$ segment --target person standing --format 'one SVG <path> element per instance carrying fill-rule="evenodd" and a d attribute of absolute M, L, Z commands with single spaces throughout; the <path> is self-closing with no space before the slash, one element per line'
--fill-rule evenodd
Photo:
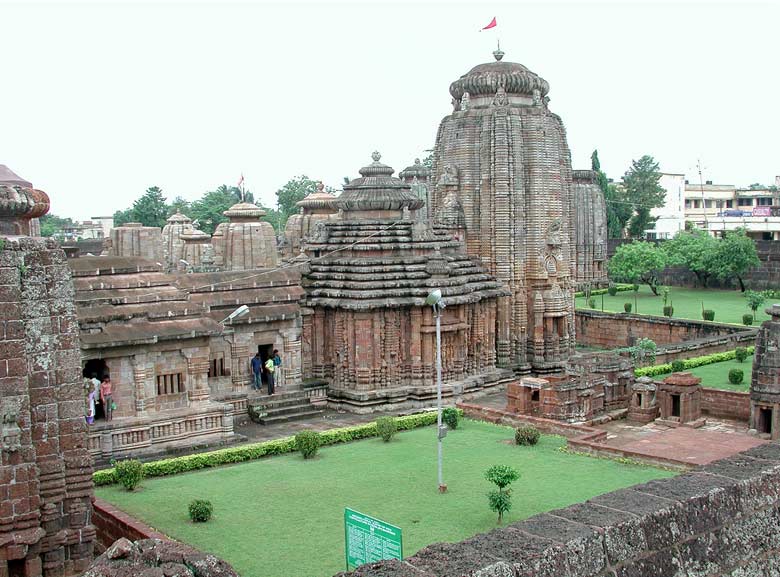
<path fill-rule="evenodd" d="M 95 405 L 95 412 L 93 416 L 95 420 L 96 419 L 105 417 L 105 413 L 104 408 L 100 400 L 100 390 L 101 382 L 98 378 L 97 373 L 92 372 L 90 381 L 92 386 L 92 390 L 94 394 Z"/>
<path fill-rule="evenodd" d="M 274 360 L 272 356 L 267 359 L 265 363 L 266 377 L 268 385 L 268 394 L 273 396 L 274 392 L 274 373 L 275 369 Z"/>
<path fill-rule="evenodd" d="M 283 386 L 283 379 L 282 360 L 279 354 L 278 348 L 273 350 L 274 372 L 275 386 L 279 387 Z"/>
<path fill-rule="evenodd" d="M 253 390 L 260 390 L 262 386 L 262 375 L 263 365 L 259 350 L 251 360 L 251 364 L 253 375 L 253 381 L 252 386 Z"/>
<path fill-rule="evenodd" d="M 101 402 L 103 405 L 105 416 L 107 421 L 112 421 L 113 406 L 112 389 L 112 384 L 109 376 L 104 376 L 100 388 L 100 394 Z"/>

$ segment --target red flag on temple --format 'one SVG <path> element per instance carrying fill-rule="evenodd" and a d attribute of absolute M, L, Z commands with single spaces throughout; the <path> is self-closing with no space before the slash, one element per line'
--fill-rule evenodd
<path fill-rule="evenodd" d="M 496 17 L 494 17 L 489 24 L 481 29 L 481 30 L 485 30 L 493 28 L 497 26 Z"/>
<path fill-rule="evenodd" d="M 237 184 L 237 187 L 241 187 L 244 181 L 244 177 L 242 173 L 241 176 Z"/>

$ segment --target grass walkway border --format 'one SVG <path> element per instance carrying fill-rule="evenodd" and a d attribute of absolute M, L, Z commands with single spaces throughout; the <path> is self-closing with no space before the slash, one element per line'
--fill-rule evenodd
<path fill-rule="evenodd" d="M 254 460 L 267 456 L 296 452 L 294 435 L 283 438 L 201 453 L 143 463 L 144 477 L 161 477 L 208 468 Z M 378 436 L 376 421 L 369 423 L 347 427 L 337 428 L 319 432 L 321 446 L 333 445 Z M 395 418 L 398 430 L 402 431 L 430 425 L 437 423 L 437 411 L 433 410 Z M 95 486 L 103 486 L 119 483 L 113 468 L 93 472 L 93 481 Z M 462 409 L 457 409 L 461 418 L 463 414 Z"/>
<path fill-rule="evenodd" d="M 732 360 L 736 358 L 736 349 L 729 351 L 709 354 L 682 360 L 684 370 L 690 369 L 706 365 Z M 672 362 L 646 367 L 641 367 L 634 370 L 635 377 L 648 376 L 656 376 L 673 372 Z M 746 347 L 747 355 L 752 355 L 755 349 L 754 345 Z"/>

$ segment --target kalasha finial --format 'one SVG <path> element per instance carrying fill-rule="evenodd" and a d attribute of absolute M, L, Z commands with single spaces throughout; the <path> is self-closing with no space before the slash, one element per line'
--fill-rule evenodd
<path fill-rule="evenodd" d="M 420 165 L 421 163 L 420 159 L 419 158 L 415 158 L 414 163 L 416 165 Z"/>
<path fill-rule="evenodd" d="M 498 49 L 493 52 L 494 57 L 496 61 L 501 61 L 504 56 L 505 53 L 499 49 Z"/>
<path fill-rule="evenodd" d="M 381 160 L 381 155 L 378 151 L 374 151 L 372 154 L 372 158 L 374 162 L 379 162 L 380 158 Z"/>
<path fill-rule="evenodd" d="M 321 182 L 323 181 L 318 181 L 316 185 L 316 189 L 318 193 L 322 193 L 324 189 L 324 184 Z"/>

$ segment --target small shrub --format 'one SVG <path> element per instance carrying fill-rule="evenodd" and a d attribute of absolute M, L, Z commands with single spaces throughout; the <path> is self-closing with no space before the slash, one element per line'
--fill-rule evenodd
<path fill-rule="evenodd" d="M 457 409 L 452 407 L 448 407 L 443 409 L 442 414 L 442 419 L 448 428 L 452 430 L 457 429 L 459 424 L 460 416 L 460 411 Z"/>
<path fill-rule="evenodd" d="M 632 303 L 628 302 L 624 303 L 624 310 L 626 313 L 630 313 L 632 309 Z"/>
<path fill-rule="evenodd" d="M 702 316 L 704 320 L 709 321 L 713 321 L 715 317 L 715 311 L 711 309 L 705 309 L 703 310 L 702 311 Z"/>
<path fill-rule="evenodd" d="M 116 478 L 128 491 L 132 491 L 136 489 L 143 478 L 144 474 L 143 466 L 140 461 L 133 459 L 129 459 L 117 462 L 114 466 Z"/>
<path fill-rule="evenodd" d="M 731 369 L 728 374 L 729 382 L 732 384 L 737 385 L 742 383 L 744 378 L 744 373 L 742 369 Z"/>
<path fill-rule="evenodd" d="M 397 432 L 397 425 L 396 420 L 392 417 L 386 416 L 377 419 L 376 424 L 378 434 L 384 442 L 389 442 Z"/>
<path fill-rule="evenodd" d="M 672 373 L 673 372 L 680 372 L 684 370 L 685 366 L 684 361 L 677 359 L 671 362 Z"/>
<path fill-rule="evenodd" d="M 663 307 L 663 315 L 666 317 L 672 317 L 674 313 L 674 307 L 670 305 L 668 305 Z"/>
<path fill-rule="evenodd" d="M 296 450 L 302 453 L 305 460 L 311 458 L 316 454 L 321 443 L 320 434 L 314 431 L 306 430 L 296 434 L 294 442 Z"/>
<path fill-rule="evenodd" d="M 194 522 L 207 522 L 212 517 L 213 511 L 213 506 L 211 502 L 207 500 L 195 499 L 189 503 L 189 517 Z"/>
<path fill-rule="evenodd" d="M 744 326 L 745 325 L 750 326 L 753 324 L 754 318 L 752 314 L 744 314 L 742 318 Z"/>
<path fill-rule="evenodd" d="M 617 294 L 618 290 L 617 286 L 613 285 L 610 285 L 607 290 L 607 291 L 610 296 L 614 296 Z"/>
<path fill-rule="evenodd" d="M 743 362 L 747 359 L 748 355 L 747 349 L 744 347 L 737 347 L 735 351 L 735 357 L 737 361 L 741 363 Z"/>
<path fill-rule="evenodd" d="M 588 304 L 589 308 L 591 308 L 595 309 L 596 307 L 596 300 L 594 297 L 590 297 L 588 300 Z"/>
<path fill-rule="evenodd" d="M 630 286 L 632 286 L 632 289 L 635 293 L 639 291 L 639 284 L 635 283 L 634 283 Z"/>
<path fill-rule="evenodd" d="M 520 476 L 518 470 L 506 465 L 494 465 L 487 470 L 485 474 L 485 478 L 498 487 L 498 491 L 491 491 L 488 495 L 490 509 L 498 513 L 498 523 L 502 523 L 503 514 L 511 509 L 511 499 L 510 490 L 506 488 Z"/>
<path fill-rule="evenodd" d="M 526 425 L 517 428 L 515 431 L 515 440 L 518 445 L 528 446 L 532 446 L 538 443 L 540 436 L 540 431 L 535 427 L 530 425 Z"/>

